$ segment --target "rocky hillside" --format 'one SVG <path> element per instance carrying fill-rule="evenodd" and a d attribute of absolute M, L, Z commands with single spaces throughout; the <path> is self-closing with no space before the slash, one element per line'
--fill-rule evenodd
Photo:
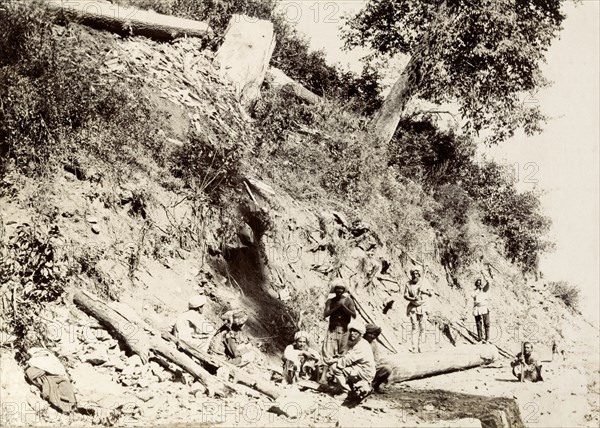
<path fill-rule="evenodd" d="M 505 353 L 515 354 L 524 339 L 546 353 L 555 339 L 565 350 L 579 345 L 574 330 L 584 330 L 595 338 L 596 331 L 548 291 L 543 280 L 526 279 L 503 255 L 496 236 L 475 221 L 468 227 L 472 242 L 477 242 L 475 261 L 460 271 L 450 272 L 441 262 L 434 235 L 422 234 L 410 249 L 397 245 L 383 234 L 377 205 L 360 210 L 338 197 L 315 196 L 294 193 L 303 183 L 285 183 L 283 174 L 273 172 L 273 161 L 259 157 L 262 135 L 255 122 L 237 103 L 234 88 L 221 78 L 211 61 L 212 53 L 190 38 L 163 45 L 143 38 L 123 39 L 72 24 L 52 31 L 68 32 L 81 56 L 93 58 L 105 82 L 135 88 L 152 114 L 147 138 L 161 143 L 154 154 L 123 140 L 118 152 L 105 152 L 95 146 L 95 138 L 104 132 L 101 127 L 73 142 L 82 150 L 62 154 L 44 176 L 26 174 L 16 165 L 9 165 L 2 179 L 0 206 L 4 274 L 21 272 L 26 281 L 13 277 L 2 288 L 3 313 L 13 315 L 13 323 L 3 323 L 2 380 L 3 422 L 19 424 L 172 424 L 225 422 L 229 425 L 281 425 L 284 417 L 263 395 L 237 384 L 232 398 L 208 398 L 206 388 L 185 373 L 154 361 L 145 364 L 136 356 L 129 356 L 105 329 L 71 302 L 72 290 L 85 289 L 108 301 L 118 302 L 157 330 L 168 331 L 178 313 L 185 311 L 189 297 L 200 292 L 211 297 L 207 316 L 215 322 L 230 308 L 243 308 L 249 312 L 249 332 L 264 355 L 257 375 L 269 381 L 279 368 L 281 352 L 299 328 L 310 330 L 313 343 L 321 343 L 325 329 L 322 312 L 331 279 L 338 276 L 348 285 L 363 318 L 382 326 L 386 352 L 401 355 L 409 350 L 410 330 L 402 294 L 410 269 L 418 268 L 435 293 L 429 302 L 430 318 L 424 353 L 472 342 L 468 330 L 474 330 L 467 297 L 476 278 L 484 276 L 491 281 L 491 341 Z M 73 381 L 79 407 L 89 410 L 70 416 L 56 414 L 24 382 L 18 360 L 22 337 L 34 321 L 40 341 L 60 357 Z M 278 405 L 278 409 L 300 402 L 298 424 L 355 425 L 362 423 L 385 425 L 393 418 L 413 423 L 427 418 L 403 411 L 378 399 L 368 408 L 340 409 L 334 399 L 323 395 L 295 392 Z M 335 138 L 319 129 L 295 127 L 285 134 L 300 150 L 316 138 Z M 19 306 L 30 300 L 49 301 L 35 317 Z M 160 157 L 177 156 L 182 160 L 175 171 L 166 167 Z M 54 299 L 45 284 L 65 284 Z M 190 134 L 203 135 L 208 145 L 188 139 Z M 360 121 L 340 113 L 339 122 Z M 293 171 L 293 157 L 280 171 Z M 455 419 L 478 416 L 450 412 Z M 144 127 L 139 129 L 138 140 L 146 138 Z M 240 169 L 230 168 L 235 158 Z"/>

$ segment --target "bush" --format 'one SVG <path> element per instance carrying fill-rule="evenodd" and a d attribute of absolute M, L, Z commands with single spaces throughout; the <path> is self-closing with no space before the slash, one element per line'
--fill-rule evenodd
<path fill-rule="evenodd" d="M 537 271 L 541 254 L 552 249 L 554 244 L 544 238 L 551 226 L 551 220 L 542 213 L 539 192 L 533 191 L 518 193 L 514 185 L 510 168 L 491 162 L 487 162 L 482 165 L 473 164 L 469 175 L 465 177 L 464 188 L 469 192 L 470 196 L 478 202 L 483 212 L 482 220 L 486 225 L 491 226 L 498 235 L 504 239 L 506 256 L 514 263 L 518 264 L 524 272 L 532 273 Z"/>
<path fill-rule="evenodd" d="M 174 152 L 172 170 L 175 175 L 184 179 L 187 185 L 194 190 L 208 196 L 214 204 L 225 203 L 221 198 L 227 189 L 239 186 L 242 180 L 241 163 L 244 153 L 242 146 L 233 142 L 216 142 L 208 134 L 193 134 L 189 140 L 181 148 Z"/>
<path fill-rule="evenodd" d="M 441 251 L 441 263 L 453 271 L 461 267 L 468 266 L 472 261 L 475 243 L 471 242 L 471 237 L 469 233 L 469 224 L 470 216 L 474 215 L 474 203 L 465 190 L 455 184 L 445 184 L 436 189 L 433 196 L 437 203 L 434 209 L 425 213 L 425 217 L 439 234 L 438 244 Z"/>
<path fill-rule="evenodd" d="M 0 241 L 0 286 L 2 295 L 11 296 L 13 302 L 17 303 L 4 308 L 2 315 L 4 319 L 13 329 L 18 346 L 37 323 L 37 318 L 42 308 L 44 303 L 55 301 L 62 295 L 72 268 L 71 264 L 65 254 L 60 251 L 62 242 L 58 226 L 47 227 L 32 225 L 24 223 L 17 227 L 14 234 L 6 241 Z M 39 336 L 41 331 L 33 331 Z"/>
<path fill-rule="evenodd" d="M 162 124 L 136 82 L 118 83 L 110 80 L 101 74 L 101 55 L 89 55 L 73 44 L 68 30 L 55 28 L 49 23 L 50 16 L 45 15 L 34 5 L 13 2 L 0 9 L 0 26 L 3 30 L 3 40 L 0 44 L 0 55 L 4 66 L 0 68 L 0 79 L 3 83 L 0 87 L 0 155 L 0 176 L 6 168 L 7 162 L 11 158 L 19 171 L 30 174 L 42 174 L 56 164 L 68 162 L 82 152 L 84 158 L 90 155 L 106 161 L 107 166 L 113 166 L 117 157 L 141 168 L 140 155 L 147 154 L 159 161 L 164 160 L 164 151 L 157 132 Z M 22 49 L 16 52 L 3 41 L 7 39 L 15 43 Z"/>
<path fill-rule="evenodd" d="M 402 119 L 387 149 L 388 164 L 396 169 L 399 174 L 420 182 L 427 188 L 434 188 L 450 183 L 458 182 L 473 162 L 473 157 L 475 153 L 475 144 L 472 140 L 457 135 L 452 131 L 440 131 L 434 122 L 428 119 L 414 121 L 409 119 Z"/>
<path fill-rule="evenodd" d="M 571 284 L 566 281 L 559 281 L 555 282 L 551 282 L 548 284 L 550 292 L 556 297 L 563 301 L 564 304 L 570 309 L 575 312 L 577 312 L 579 307 L 580 297 L 580 289 L 576 286 Z"/>

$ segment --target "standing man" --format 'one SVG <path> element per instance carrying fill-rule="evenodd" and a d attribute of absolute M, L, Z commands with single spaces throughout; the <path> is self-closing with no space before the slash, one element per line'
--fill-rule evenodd
<path fill-rule="evenodd" d="M 489 333 L 490 321 L 488 303 L 488 297 L 489 281 L 486 280 L 486 285 L 482 287 L 482 283 L 481 279 L 477 279 L 475 283 L 475 289 L 472 295 L 473 303 L 473 316 L 474 314 L 477 329 L 478 339 L 479 342 L 487 343 L 489 340 Z"/>
<path fill-rule="evenodd" d="M 332 359 L 342 354 L 347 350 L 348 334 L 348 326 L 351 320 L 356 317 L 356 309 L 351 297 L 346 292 L 346 288 L 341 280 L 336 280 L 331 283 L 331 292 L 335 295 L 325 302 L 324 318 L 329 318 L 329 323 L 324 342 L 322 351 L 325 364 L 331 364 Z"/>
<path fill-rule="evenodd" d="M 423 340 L 423 336 L 427 320 L 427 313 L 424 296 L 431 296 L 431 292 L 425 285 L 420 282 L 420 272 L 415 269 L 410 271 L 411 279 L 405 287 L 404 297 L 408 302 L 406 314 L 410 318 L 412 330 L 412 343 L 411 352 L 421 352 L 420 345 Z"/>
<path fill-rule="evenodd" d="M 202 351 L 207 352 L 210 340 L 216 331 L 215 326 L 206 319 L 203 314 L 204 307 L 207 302 L 207 298 L 203 295 L 195 295 L 189 301 L 187 311 L 178 316 L 174 326 L 173 333 L 177 338 Z"/>

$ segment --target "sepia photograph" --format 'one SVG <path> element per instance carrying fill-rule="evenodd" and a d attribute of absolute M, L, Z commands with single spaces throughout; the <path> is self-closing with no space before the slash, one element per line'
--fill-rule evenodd
<path fill-rule="evenodd" d="M 600 427 L 600 0 L 0 0 L 0 427 L 332 427 L 557 428 Z"/>

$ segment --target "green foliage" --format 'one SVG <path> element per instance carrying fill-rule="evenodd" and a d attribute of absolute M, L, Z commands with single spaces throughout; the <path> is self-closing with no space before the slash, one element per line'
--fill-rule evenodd
<path fill-rule="evenodd" d="M 550 229 L 550 219 L 542 214 L 538 192 L 517 192 L 512 171 L 509 166 L 487 161 L 480 164 L 474 161 L 475 145 L 470 138 L 456 134 L 452 131 L 441 131 L 429 120 L 412 121 L 404 118 L 400 123 L 394 137 L 388 145 L 388 163 L 397 175 L 420 182 L 431 194 L 438 205 L 424 216 L 439 233 L 443 260 L 450 267 L 464 266 L 472 260 L 473 252 L 468 230 L 468 220 L 477 210 L 481 211 L 480 220 L 505 240 L 505 254 L 527 272 L 536 272 L 540 255 L 553 247 L 544 237 Z"/>
<path fill-rule="evenodd" d="M 368 62 L 364 64 L 363 69 L 360 75 L 347 71 L 342 70 L 339 66 L 332 66 L 327 64 L 324 51 L 311 51 L 306 37 L 302 35 L 287 21 L 285 16 L 274 12 L 272 19 L 277 40 L 271 63 L 274 66 L 279 68 L 289 76 L 302 84 L 316 94 L 331 99 L 339 99 L 348 104 L 348 108 L 354 111 L 366 114 L 371 114 L 381 105 L 382 99 L 380 95 L 381 88 L 379 84 L 381 76 L 378 70 Z"/>
<path fill-rule="evenodd" d="M 580 289 L 575 285 L 570 284 L 566 281 L 559 281 L 555 282 L 551 282 L 548 284 L 549 290 L 553 295 L 563 301 L 566 306 L 573 311 L 578 311 L 580 299 Z"/>
<path fill-rule="evenodd" d="M 425 219 L 425 212 L 431 210 L 433 202 L 424 192 L 421 186 L 413 181 L 398 177 L 392 169 L 387 169 L 382 175 L 381 181 L 377 187 L 372 189 L 373 196 L 370 202 L 362 207 L 361 211 L 372 220 L 377 233 L 389 248 L 398 248 L 403 251 L 422 253 L 425 242 L 433 242 L 433 232 L 431 227 Z"/>
<path fill-rule="evenodd" d="M 465 0 L 444 1 L 432 0 L 369 0 L 364 8 L 354 17 L 348 20 L 345 37 L 348 49 L 359 46 L 376 52 L 379 56 L 390 57 L 399 54 L 410 55 L 410 60 L 404 72 L 408 82 L 409 98 L 418 97 L 439 105 L 453 100 L 459 104 L 466 131 L 475 133 L 485 130 L 491 133 L 489 143 L 496 143 L 511 137 L 516 129 L 523 128 L 526 133 L 537 132 L 545 119 L 537 106 L 526 108 L 521 100 L 523 93 L 531 93 L 548 84 L 541 72 L 540 65 L 544 60 L 544 54 L 560 30 L 564 16 L 560 9 L 560 0 L 487 0 L 476 2 Z"/>
<path fill-rule="evenodd" d="M 284 142 L 289 132 L 293 130 L 299 125 L 310 126 L 314 124 L 316 119 L 316 114 L 314 108 L 300 101 L 294 95 L 273 89 L 263 91 L 261 98 L 254 105 L 252 114 L 262 134 L 259 143 L 259 147 L 262 146 L 270 153 L 277 151 L 278 147 Z"/>
<path fill-rule="evenodd" d="M 453 270 L 467 266 L 473 261 L 474 248 L 475 244 L 471 239 L 469 232 L 469 224 L 470 216 L 474 214 L 475 204 L 466 191 L 457 185 L 448 183 L 436 188 L 433 196 L 437 203 L 435 209 L 425 214 L 425 218 L 430 221 L 431 226 L 438 231 L 440 237 L 438 244 L 441 250 L 441 260 L 443 264 Z"/>

